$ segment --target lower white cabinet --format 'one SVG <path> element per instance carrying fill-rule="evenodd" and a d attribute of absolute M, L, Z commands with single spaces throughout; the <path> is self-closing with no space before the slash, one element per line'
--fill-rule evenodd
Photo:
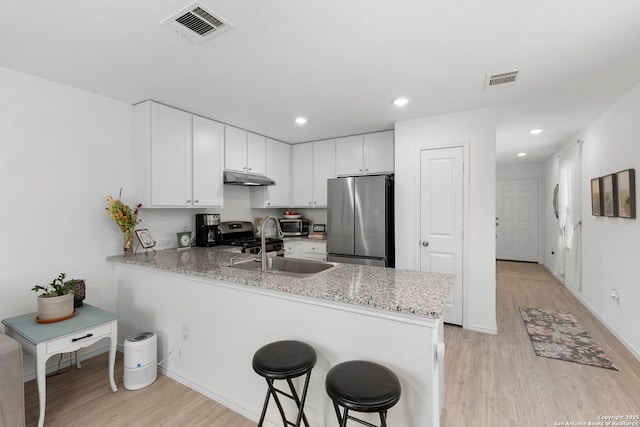
<path fill-rule="evenodd" d="M 326 261 L 326 250 L 327 246 L 326 241 L 303 240 L 295 239 L 285 239 L 284 243 L 285 251 L 284 258 L 294 258 L 321 261 Z"/>
<path fill-rule="evenodd" d="M 326 241 L 312 241 L 314 240 L 305 241 L 301 241 L 302 245 L 302 251 L 301 258 L 311 260 L 326 261 L 327 255 L 327 246 Z"/>

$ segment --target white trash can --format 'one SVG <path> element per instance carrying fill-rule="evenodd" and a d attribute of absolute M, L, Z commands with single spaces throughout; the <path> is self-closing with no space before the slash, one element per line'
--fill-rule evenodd
<path fill-rule="evenodd" d="M 124 387 L 129 390 L 135 390 L 143 388 L 153 383 L 157 377 L 157 338 L 155 333 L 151 332 L 140 332 L 127 337 L 124 343 Z"/>

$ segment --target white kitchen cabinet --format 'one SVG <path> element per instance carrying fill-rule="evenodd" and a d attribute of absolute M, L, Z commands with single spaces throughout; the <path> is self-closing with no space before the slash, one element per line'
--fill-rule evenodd
<path fill-rule="evenodd" d="M 291 164 L 291 145 L 270 139 L 267 139 L 266 144 L 266 176 L 275 181 L 275 185 L 260 187 L 252 187 L 250 190 L 250 203 L 252 208 L 289 207 L 291 176 L 290 172 Z"/>
<path fill-rule="evenodd" d="M 325 140 L 310 143 L 298 144 L 292 146 L 292 203 L 293 207 L 327 207 L 327 179 L 335 177 L 335 140 Z"/>
<path fill-rule="evenodd" d="M 231 126 L 225 126 L 225 170 L 256 174 L 261 175 L 265 175 L 266 138 Z"/>
<path fill-rule="evenodd" d="M 193 159 L 192 204 L 196 207 L 223 207 L 223 166 L 221 160 L 224 156 L 224 124 L 200 117 L 193 116 Z"/>
<path fill-rule="evenodd" d="M 223 202 L 222 197 L 222 151 L 223 125 L 207 119 L 196 117 L 197 126 L 194 133 L 194 116 L 188 113 L 149 101 L 134 106 L 134 146 L 136 197 L 144 207 L 221 207 Z"/>
<path fill-rule="evenodd" d="M 394 131 L 386 131 L 362 135 L 340 138 L 336 140 L 336 172 L 337 176 L 348 176 L 372 174 L 387 173 L 392 173 L 394 170 Z"/>
<path fill-rule="evenodd" d="M 291 191 L 292 197 L 291 203 L 293 207 L 312 207 L 313 181 L 312 169 L 313 159 L 313 147 L 312 143 L 292 144 L 292 179 L 291 183 L 292 187 Z"/>
<path fill-rule="evenodd" d="M 284 256 L 286 258 L 301 258 L 302 252 L 302 242 L 298 239 L 284 239 L 284 247 L 285 251 Z"/>
<path fill-rule="evenodd" d="M 326 261 L 327 255 L 327 245 L 326 241 L 302 240 L 301 243 L 301 254 L 300 258 L 304 259 L 320 261 Z"/>
<path fill-rule="evenodd" d="M 326 261 L 327 249 L 326 241 L 322 240 L 291 239 L 290 239 L 284 239 L 284 245 L 285 251 L 284 258 L 294 258 L 321 261 Z"/>

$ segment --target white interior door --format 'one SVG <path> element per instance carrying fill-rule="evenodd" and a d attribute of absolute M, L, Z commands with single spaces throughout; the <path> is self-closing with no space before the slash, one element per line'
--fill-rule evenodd
<path fill-rule="evenodd" d="M 496 213 L 496 258 L 503 260 L 539 262 L 539 188 L 537 179 L 516 179 L 514 180 L 497 180 Z"/>
<path fill-rule="evenodd" d="M 420 271 L 456 274 L 455 286 L 445 307 L 444 322 L 462 325 L 463 315 L 463 193 L 463 147 L 421 150 L 420 159 Z"/>

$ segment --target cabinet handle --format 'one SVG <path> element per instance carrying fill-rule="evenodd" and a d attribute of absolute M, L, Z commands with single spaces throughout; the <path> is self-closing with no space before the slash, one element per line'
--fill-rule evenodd
<path fill-rule="evenodd" d="M 364 170 L 360 169 L 359 168 L 359 172 L 362 172 Z"/>
<path fill-rule="evenodd" d="M 91 333 L 88 334 L 82 337 L 77 338 L 73 338 L 72 341 L 73 342 L 75 342 L 83 339 L 92 337 L 94 335 Z"/>
<path fill-rule="evenodd" d="M 270 202 L 267 202 L 268 207 L 270 204 Z"/>
<path fill-rule="evenodd" d="M 422 245 L 423 247 L 427 247 L 429 246 L 429 242 L 425 240 L 426 241 L 422 241 Z"/>
<path fill-rule="evenodd" d="M 248 170 L 252 170 L 252 168 L 248 168 Z"/>
<path fill-rule="evenodd" d="M 194 203 L 199 203 L 199 200 L 194 200 Z"/>
<path fill-rule="evenodd" d="M 313 204 L 316 205 L 317 203 L 318 202 L 314 201 Z"/>
<path fill-rule="evenodd" d="M 312 203 L 313 202 L 309 201 L 309 205 L 312 205 Z"/>
<path fill-rule="evenodd" d="M 191 200 L 190 199 L 185 202 L 187 203 L 191 203 Z"/>
<path fill-rule="evenodd" d="M 369 171 L 368 167 L 367 169 L 366 167 L 365 171 Z"/>

